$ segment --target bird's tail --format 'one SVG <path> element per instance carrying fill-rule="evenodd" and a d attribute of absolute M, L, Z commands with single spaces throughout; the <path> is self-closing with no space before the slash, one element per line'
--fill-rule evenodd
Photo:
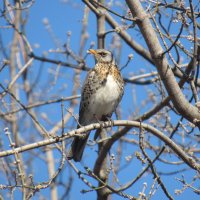
<path fill-rule="evenodd" d="M 84 139 L 78 137 L 74 138 L 73 142 L 72 143 L 71 147 L 68 153 L 67 157 L 70 161 L 72 159 L 77 162 L 80 162 L 81 159 L 86 145 L 87 144 L 87 140 L 89 136 L 89 132 L 86 133 L 86 138 L 82 138 Z"/>

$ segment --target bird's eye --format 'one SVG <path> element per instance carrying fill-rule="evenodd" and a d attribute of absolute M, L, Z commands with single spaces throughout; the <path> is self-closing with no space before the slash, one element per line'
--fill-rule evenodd
<path fill-rule="evenodd" d="M 100 54 L 103 58 L 104 57 L 107 55 L 105 52 L 101 52 Z"/>

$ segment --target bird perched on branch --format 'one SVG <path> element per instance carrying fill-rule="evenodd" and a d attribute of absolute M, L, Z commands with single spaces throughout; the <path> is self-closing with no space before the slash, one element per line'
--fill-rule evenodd
<path fill-rule="evenodd" d="M 124 82 L 120 72 L 115 62 L 113 55 L 110 51 L 103 49 L 99 49 L 95 50 L 91 49 L 87 53 L 93 54 L 95 59 L 96 63 L 95 67 L 89 71 L 84 83 L 82 90 L 80 106 L 79 111 L 79 123 L 78 127 L 87 125 L 101 121 L 107 121 L 112 115 L 120 101 L 123 95 L 124 89 Z M 81 138 L 77 137 L 73 140 L 70 151 L 68 153 L 68 159 L 73 159 L 77 162 L 81 160 L 83 153 L 85 147 L 89 136 L 89 132 L 87 132 L 85 138 Z"/>

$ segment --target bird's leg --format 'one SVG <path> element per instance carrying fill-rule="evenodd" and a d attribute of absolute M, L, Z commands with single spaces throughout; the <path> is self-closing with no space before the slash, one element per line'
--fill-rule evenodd
<path fill-rule="evenodd" d="M 112 116 L 105 116 L 105 119 L 107 120 L 104 120 L 110 122 L 111 129 L 113 127 L 114 123 L 114 122 L 111 117 Z"/>
<path fill-rule="evenodd" d="M 107 115 L 102 116 L 102 121 L 109 122 L 110 124 L 111 129 L 112 128 L 114 124 L 114 123 L 111 117 L 113 115 L 111 114 Z"/>
<path fill-rule="evenodd" d="M 94 140 L 96 140 L 100 134 L 100 133 L 104 127 L 104 122 L 108 122 L 106 121 L 110 122 L 111 129 L 112 128 L 114 123 L 111 117 L 111 115 L 103 115 L 101 119 L 101 121 L 100 121 L 96 118 L 99 123 L 100 123 L 101 127 L 102 128 L 100 128 L 96 131 L 94 136 Z"/>
<path fill-rule="evenodd" d="M 96 115 L 94 115 L 94 116 L 96 120 L 100 125 L 100 128 L 96 130 L 93 140 L 96 141 L 96 140 L 100 134 L 101 130 L 102 132 L 103 126 L 103 121 L 101 121 L 98 119 Z"/>
<path fill-rule="evenodd" d="M 100 129 L 103 129 L 104 125 L 103 120 L 99 120 L 99 119 L 94 113 L 94 118 L 96 119 L 97 123 L 101 124 L 100 125 Z"/>
<path fill-rule="evenodd" d="M 113 115 L 111 114 L 107 115 L 106 115 L 102 117 L 102 120 L 106 122 L 110 122 L 109 123 L 111 129 L 111 131 L 114 124 L 114 122 L 111 117 Z"/>

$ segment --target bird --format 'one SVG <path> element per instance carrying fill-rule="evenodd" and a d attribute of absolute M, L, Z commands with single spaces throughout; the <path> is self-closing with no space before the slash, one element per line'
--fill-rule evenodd
<path fill-rule="evenodd" d="M 111 117 L 116 108 L 121 100 L 124 93 L 124 81 L 116 63 L 113 54 L 109 51 L 105 49 L 89 49 L 88 53 L 93 55 L 96 63 L 94 67 L 88 73 L 84 82 L 81 93 L 81 98 L 79 110 L 79 118 L 77 128 L 102 121 L 108 121 Z M 80 162 L 82 158 L 85 147 L 86 146 L 90 131 L 89 131 L 84 134 L 86 134 L 86 138 L 75 137 L 71 145 L 71 147 L 68 153 L 68 160 L 72 159 L 76 162 Z"/>

